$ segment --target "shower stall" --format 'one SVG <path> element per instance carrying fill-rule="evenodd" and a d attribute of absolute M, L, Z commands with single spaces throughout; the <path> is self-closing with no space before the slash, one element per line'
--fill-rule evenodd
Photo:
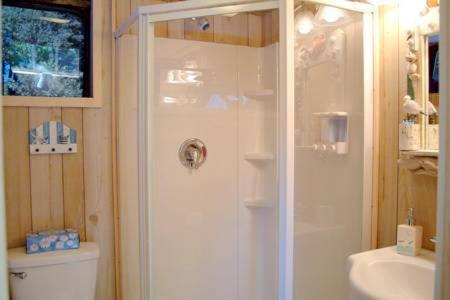
<path fill-rule="evenodd" d="M 330 299 L 330 295 L 346 296 L 346 256 L 370 248 L 370 228 L 372 140 L 372 6 L 345 1 L 267 1 L 194 0 L 139 7 L 115 33 L 115 115 L 117 182 L 119 221 L 118 226 L 122 299 L 190 299 L 257 300 L 292 299 Z"/>

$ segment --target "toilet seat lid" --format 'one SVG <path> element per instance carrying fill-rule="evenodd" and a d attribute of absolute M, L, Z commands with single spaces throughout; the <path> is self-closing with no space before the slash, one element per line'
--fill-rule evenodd
<path fill-rule="evenodd" d="M 80 242 L 80 248 L 71 250 L 65 250 L 30 254 L 26 254 L 25 246 L 8 250 L 8 267 L 11 269 L 44 266 L 77 262 L 81 261 L 97 259 L 99 256 L 99 250 L 98 245 L 94 242 Z"/>

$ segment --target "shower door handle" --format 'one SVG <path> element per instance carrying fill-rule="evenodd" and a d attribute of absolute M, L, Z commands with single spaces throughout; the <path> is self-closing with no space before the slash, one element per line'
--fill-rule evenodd
<path fill-rule="evenodd" d="M 193 138 L 194 139 L 189 139 L 183 142 L 179 150 L 179 159 L 183 166 L 189 169 L 197 169 L 203 164 L 206 159 L 206 153 L 207 153 L 205 144 L 199 139 Z"/>

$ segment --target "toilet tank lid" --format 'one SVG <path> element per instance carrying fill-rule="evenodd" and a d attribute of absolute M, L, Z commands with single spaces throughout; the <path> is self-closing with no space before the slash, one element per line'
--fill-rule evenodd
<path fill-rule="evenodd" d="M 8 268 L 22 268 L 44 266 L 49 265 L 62 264 L 81 261 L 96 259 L 99 257 L 99 249 L 97 244 L 93 242 L 80 242 L 80 248 L 72 250 L 66 250 L 47 252 L 32 254 L 26 254 L 25 246 L 8 250 Z"/>

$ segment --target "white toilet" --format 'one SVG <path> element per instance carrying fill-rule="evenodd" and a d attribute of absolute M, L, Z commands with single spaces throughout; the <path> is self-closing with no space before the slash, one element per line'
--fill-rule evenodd
<path fill-rule="evenodd" d="M 86 242 L 82 242 L 79 249 L 49 252 L 34 254 L 26 254 L 24 247 L 12 249 L 8 250 L 8 263 L 9 267 L 11 292 L 13 300 L 27 300 L 31 299 L 36 300 L 90 300 L 94 299 L 95 293 L 97 269 L 97 265 L 99 254 L 99 249 L 96 243 Z"/>

